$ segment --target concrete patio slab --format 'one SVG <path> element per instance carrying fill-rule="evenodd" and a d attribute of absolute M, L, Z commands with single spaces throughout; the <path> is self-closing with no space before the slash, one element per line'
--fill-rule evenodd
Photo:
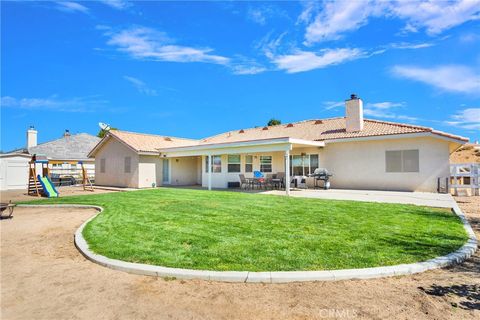
<path fill-rule="evenodd" d="M 387 191 L 365 190 L 358 190 L 336 189 L 323 190 L 319 189 L 314 190 L 308 189 L 302 190 L 296 189 L 291 191 L 290 196 L 297 197 L 340 200 L 360 201 L 371 202 L 410 204 L 435 207 L 452 208 L 457 205 L 451 194 L 445 194 L 421 192 L 405 192 Z M 285 192 L 280 190 L 271 190 L 262 192 L 264 194 L 272 194 L 285 196 Z"/>

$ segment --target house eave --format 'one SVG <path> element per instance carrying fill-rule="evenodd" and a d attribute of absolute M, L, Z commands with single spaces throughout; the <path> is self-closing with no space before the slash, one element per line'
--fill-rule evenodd
<path fill-rule="evenodd" d="M 327 139 L 323 140 L 326 144 L 333 143 L 351 142 L 360 141 L 386 140 L 397 139 L 411 138 L 426 137 L 430 137 L 448 141 L 451 142 L 462 144 L 462 145 L 468 142 L 468 138 L 460 137 L 452 137 L 440 134 L 433 132 L 419 132 L 417 133 L 407 133 L 384 135 L 379 135 L 360 137 L 343 138 Z"/>
<path fill-rule="evenodd" d="M 221 143 L 217 143 L 198 145 L 168 148 L 162 148 L 158 149 L 161 155 L 170 157 L 179 156 L 195 156 L 219 153 L 243 153 L 269 151 L 282 151 L 291 150 L 294 145 L 310 146 L 319 147 L 324 147 L 325 143 L 322 141 L 315 141 L 291 138 L 289 137 L 281 137 L 279 138 L 263 139 L 233 142 Z"/>

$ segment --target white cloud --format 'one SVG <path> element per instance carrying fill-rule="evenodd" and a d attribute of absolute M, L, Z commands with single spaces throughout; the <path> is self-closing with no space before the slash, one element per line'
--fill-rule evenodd
<path fill-rule="evenodd" d="M 364 57 L 366 56 L 365 52 L 356 48 L 351 49 L 349 48 L 341 48 L 337 49 L 326 49 L 322 50 L 318 53 L 298 50 L 292 54 L 282 55 L 272 57 L 272 61 L 276 64 L 279 69 L 285 70 L 289 73 L 294 73 L 307 71 L 315 69 L 324 68 L 328 66 L 335 65 L 348 61 Z"/>
<path fill-rule="evenodd" d="M 313 22 L 307 26 L 305 36 L 306 44 L 310 44 L 326 40 L 332 40 L 339 39 L 342 35 L 342 33 L 358 29 L 364 25 L 367 24 L 369 16 L 379 12 L 379 7 L 372 1 L 350 1 L 340 0 L 342 1 L 329 2 L 325 2 L 322 9 L 315 18 Z M 301 16 L 306 14 L 302 12 Z"/>
<path fill-rule="evenodd" d="M 344 33 L 356 30 L 367 24 L 370 17 L 380 17 L 388 19 L 396 18 L 406 22 L 402 32 L 417 32 L 421 29 L 425 29 L 428 34 L 435 35 L 466 22 L 480 19 L 480 0 L 437 1 L 433 0 L 420 2 L 400 0 L 394 1 L 368 0 L 364 1 L 340 1 L 325 2 L 313 21 L 307 26 L 305 36 L 306 44 L 311 44 L 322 41 L 339 39 Z M 307 7 L 300 15 L 299 20 L 305 21 L 309 15 Z"/>
<path fill-rule="evenodd" d="M 389 46 L 392 48 L 397 49 L 419 49 L 431 47 L 435 45 L 434 43 L 429 42 L 415 43 L 401 42 L 399 43 L 393 43 Z"/>
<path fill-rule="evenodd" d="M 471 20 L 478 20 L 480 17 L 480 0 L 440 1 L 432 0 L 423 2 L 413 1 L 397 1 L 389 6 L 389 11 L 396 17 L 407 20 L 407 25 L 414 29 L 423 28 L 430 34 L 438 34 L 446 30 Z"/>
<path fill-rule="evenodd" d="M 247 18 L 252 21 L 262 26 L 266 24 L 268 19 L 275 18 L 280 18 L 278 17 L 288 18 L 288 14 L 283 10 L 276 6 L 272 5 L 264 5 L 260 6 L 250 7 L 247 11 Z"/>
<path fill-rule="evenodd" d="M 480 108 L 468 108 L 458 112 L 454 115 L 451 116 L 451 120 L 446 122 L 446 124 L 458 127 L 469 130 L 480 130 Z"/>
<path fill-rule="evenodd" d="M 303 9 L 300 15 L 297 20 L 296 24 L 300 24 L 303 23 L 307 24 L 310 23 L 319 10 L 319 4 L 321 4 L 317 1 L 302 1 L 301 3 L 303 7 Z"/>
<path fill-rule="evenodd" d="M 343 101 L 325 101 L 324 103 L 323 101 L 324 108 L 325 110 L 329 110 L 344 106 L 345 106 L 345 102 Z"/>
<path fill-rule="evenodd" d="M 392 119 L 411 122 L 418 120 L 418 118 L 409 116 L 402 114 L 398 114 L 397 109 L 406 107 L 404 102 L 393 102 L 385 101 L 387 102 L 367 103 L 365 106 L 364 111 L 364 115 L 369 116 L 374 118 L 387 119 Z"/>
<path fill-rule="evenodd" d="M 128 1 L 122 0 L 101 0 L 99 1 L 115 9 L 119 10 L 123 10 L 131 6 L 131 5 Z"/>
<path fill-rule="evenodd" d="M 85 6 L 77 2 L 65 1 L 61 2 L 56 2 L 56 8 L 59 10 L 67 12 L 77 12 L 88 13 L 89 11 L 89 9 Z"/>
<path fill-rule="evenodd" d="M 232 65 L 231 68 L 234 74 L 241 75 L 250 75 L 262 73 L 268 70 L 264 67 L 259 65 L 252 65 L 238 64 L 236 65 Z"/>
<path fill-rule="evenodd" d="M 129 76 L 124 76 L 123 78 L 132 84 L 140 93 L 151 96 L 155 96 L 157 95 L 157 91 L 148 87 L 145 82 L 141 81 L 140 79 Z"/>
<path fill-rule="evenodd" d="M 265 13 L 259 8 L 250 8 L 247 13 L 247 15 L 248 19 L 260 25 L 265 25 L 266 23 L 266 18 L 267 20 Z"/>
<path fill-rule="evenodd" d="M 366 107 L 369 107 L 377 109 L 388 109 L 405 106 L 405 103 L 401 102 L 390 102 L 386 101 L 388 102 L 369 103 L 366 104 Z"/>
<path fill-rule="evenodd" d="M 118 32 L 107 32 L 106 35 L 110 37 L 107 44 L 115 47 L 120 51 L 126 52 L 134 58 L 139 59 L 149 59 L 159 61 L 182 62 L 202 62 L 226 65 L 230 62 L 230 58 L 212 54 L 213 49 L 207 48 L 198 48 L 171 44 L 172 40 L 164 33 L 149 28 L 141 27 L 136 27 Z"/>
<path fill-rule="evenodd" d="M 414 66 L 394 66 L 391 71 L 397 76 L 425 83 L 442 90 L 461 93 L 480 93 L 480 73 L 466 66 L 454 65 L 443 65 L 441 66 L 429 68 Z"/>
<path fill-rule="evenodd" d="M 64 99 L 60 98 L 56 95 L 45 98 L 17 98 L 9 96 L 5 96 L 1 97 L 1 108 L 6 107 L 30 110 L 37 110 L 46 109 L 65 112 L 85 112 L 92 111 L 98 107 L 104 107 L 109 101 L 97 99 L 97 97 L 77 97 Z"/>

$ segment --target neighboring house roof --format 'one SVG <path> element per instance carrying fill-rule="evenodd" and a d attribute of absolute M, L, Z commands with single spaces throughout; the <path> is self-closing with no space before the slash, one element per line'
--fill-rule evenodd
<path fill-rule="evenodd" d="M 345 117 L 339 117 L 337 118 L 309 120 L 273 126 L 252 128 L 232 131 L 200 140 L 200 144 L 207 144 L 233 142 L 263 139 L 269 139 L 281 137 L 289 137 L 299 139 L 319 141 L 330 140 L 355 138 L 372 137 L 418 133 L 428 133 L 468 142 L 468 138 L 453 135 L 438 131 L 431 128 L 406 124 L 366 119 L 364 119 L 364 130 L 356 132 L 346 132 L 346 121 Z"/>
<path fill-rule="evenodd" d="M 138 153 L 151 153 L 158 154 L 158 149 L 163 148 L 178 147 L 190 145 L 198 143 L 198 140 L 156 135 L 131 132 L 116 130 L 110 130 L 106 137 L 94 147 L 88 155 L 93 156 L 96 152 L 106 141 L 112 137 L 118 139 L 129 147 L 134 151 Z"/>
<path fill-rule="evenodd" d="M 45 154 L 49 159 L 68 160 L 88 160 L 88 154 L 93 147 L 100 141 L 100 138 L 86 133 L 81 133 L 64 137 L 35 146 L 28 149 L 28 153 L 32 155 L 35 154 Z"/>

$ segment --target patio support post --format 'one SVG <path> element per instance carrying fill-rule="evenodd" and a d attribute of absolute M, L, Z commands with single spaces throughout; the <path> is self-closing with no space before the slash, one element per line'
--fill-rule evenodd
<path fill-rule="evenodd" d="M 211 190 L 211 184 L 212 176 L 211 178 L 212 162 L 212 157 L 209 153 L 208 158 L 208 190 Z"/>
<path fill-rule="evenodd" d="M 285 153 L 285 185 L 286 195 L 289 196 L 290 194 L 290 154 L 290 150 L 286 150 Z"/>

